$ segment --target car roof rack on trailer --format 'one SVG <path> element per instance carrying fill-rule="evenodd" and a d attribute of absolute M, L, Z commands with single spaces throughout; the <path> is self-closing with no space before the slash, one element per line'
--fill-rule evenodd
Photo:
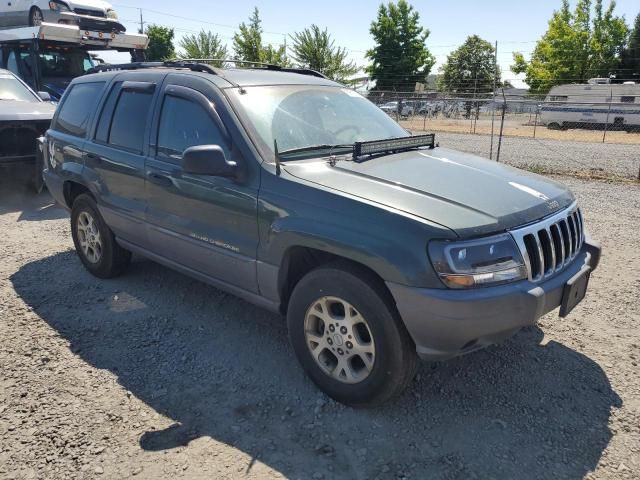
<path fill-rule="evenodd" d="M 0 29 L 0 43 L 10 42 L 14 43 L 29 42 L 34 40 L 84 46 L 91 50 L 105 50 L 110 49 L 123 51 L 142 50 L 147 48 L 149 41 L 148 36 L 141 34 L 136 34 L 82 30 L 78 26 L 49 23 L 44 22 L 40 26 Z"/>
<path fill-rule="evenodd" d="M 229 63 L 244 65 L 253 65 L 242 67 L 246 69 L 266 70 L 307 75 L 327 79 L 326 76 L 312 69 L 284 67 L 278 65 L 260 62 L 245 61 L 232 59 L 221 59 L 217 58 L 203 59 L 196 59 L 188 58 L 186 59 L 176 59 L 160 62 L 138 62 L 123 64 L 105 64 L 94 67 L 86 72 L 88 74 L 108 71 L 125 70 L 135 70 L 149 68 L 182 68 L 189 69 L 193 71 L 205 72 L 224 77 L 224 68 L 222 65 Z M 222 66 L 214 66 L 209 64 L 213 62 Z"/>

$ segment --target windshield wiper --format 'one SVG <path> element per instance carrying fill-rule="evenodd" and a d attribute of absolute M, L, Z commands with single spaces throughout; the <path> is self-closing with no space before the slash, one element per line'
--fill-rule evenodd
<path fill-rule="evenodd" d="M 334 149 L 353 149 L 353 144 L 317 144 L 303 147 L 299 147 L 286 150 L 278 152 L 280 157 L 291 154 L 300 153 L 310 152 L 318 150 L 325 150 L 329 149 L 331 150 L 330 154 Z"/>

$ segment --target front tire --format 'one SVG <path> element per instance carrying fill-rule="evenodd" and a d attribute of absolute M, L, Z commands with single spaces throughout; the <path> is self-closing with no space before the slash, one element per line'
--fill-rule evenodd
<path fill-rule="evenodd" d="M 29 26 L 39 26 L 42 24 L 44 20 L 42 12 L 38 7 L 33 7 L 30 12 L 29 15 Z"/>
<path fill-rule="evenodd" d="M 71 215 L 71 230 L 76 251 L 86 269 L 96 277 L 105 279 L 115 277 L 124 272 L 131 259 L 131 253 L 120 246 L 117 242 L 113 233 L 106 224 L 99 212 L 94 199 L 86 194 L 80 194 L 73 203 Z"/>
<path fill-rule="evenodd" d="M 392 300 L 381 282 L 365 270 L 349 264 L 334 264 L 316 268 L 301 279 L 292 292 L 287 314 L 290 341 L 302 366 L 313 382 L 325 393 L 339 402 L 354 406 L 375 406 L 383 403 L 402 392 L 414 378 L 417 368 L 417 357 L 414 344 L 399 317 Z"/>

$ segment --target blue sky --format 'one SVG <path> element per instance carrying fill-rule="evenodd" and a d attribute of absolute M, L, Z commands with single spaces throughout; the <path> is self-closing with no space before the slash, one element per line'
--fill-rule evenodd
<path fill-rule="evenodd" d="M 263 41 L 281 45 L 285 34 L 294 33 L 314 23 L 328 28 L 337 45 L 348 48 L 351 58 L 361 65 L 366 65 L 365 52 L 372 44 L 369 27 L 377 12 L 379 1 L 367 0 L 324 0 L 316 1 L 284 0 L 235 0 L 231 1 L 175 0 L 111 0 L 127 28 L 133 32 L 139 24 L 139 8 L 142 8 L 144 21 L 175 27 L 176 37 L 205 28 L 218 33 L 227 43 L 231 52 L 231 38 L 239 22 L 246 21 L 255 6 L 259 8 L 265 32 Z M 426 43 L 438 61 L 435 70 L 446 60 L 447 54 L 463 42 L 468 35 L 477 34 L 491 42 L 498 41 L 498 60 L 505 79 L 516 78 L 509 70 L 513 51 L 530 52 L 535 45 L 535 41 L 543 34 L 553 11 L 560 5 L 560 0 L 518 1 L 471 0 L 439 1 L 413 0 L 412 5 L 420 14 L 422 24 L 432 32 Z M 630 25 L 640 10 L 639 0 L 617 0 L 616 13 L 625 15 Z"/>

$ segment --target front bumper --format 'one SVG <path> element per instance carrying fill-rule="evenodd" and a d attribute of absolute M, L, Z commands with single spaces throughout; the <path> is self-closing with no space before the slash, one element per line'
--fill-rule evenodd
<path fill-rule="evenodd" d="M 50 23 L 58 23 L 68 25 L 78 25 L 80 29 L 84 30 L 121 33 L 126 31 L 126 28 L 117 20 L 106 17 L 97 17 L 78 14 L 74 12 L 57 12 L 48 10 L 43 12 L 44 21 Z"/>
<path fill-rule="evenodd" d="M 511 336 L 523 327 L 532 325 L 545 314 L 559 307 L 561 303 L 564 287 L 568 280 L 583 270 L 595 270 L 599 262 L 601 249 L 597 243 L 587 237 L 581 251 L 566 269 L 544 282 L 534 283 L 527 280 L 501 286 L 463 290 L 417 288 L 387 282 L 405 326 L 415 342 L 418 355 L 425 360 L 442 360 L 467 353 L 501 341 Z"/>

